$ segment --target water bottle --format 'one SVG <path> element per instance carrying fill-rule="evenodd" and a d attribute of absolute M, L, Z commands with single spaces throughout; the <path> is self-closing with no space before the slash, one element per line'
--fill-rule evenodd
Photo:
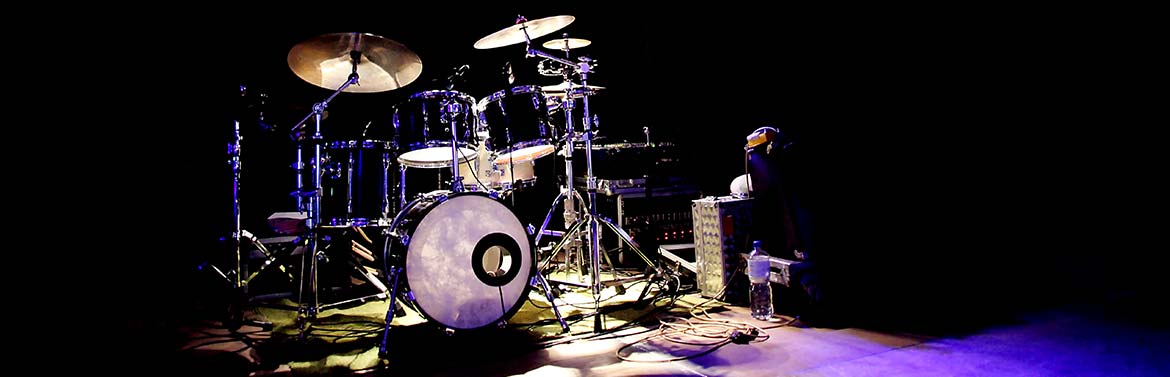
<path fill-rule="evenodd" d="M 768 279 L 770 269 L 769 256 L 762 248 L 760 241 L 753 241 L 753 249 L 748 256 L 747 272 L 749 277 L 750 285 L 750 309 L 752 317 L 759 320 L 768 320 L 772 318 L 774 311 L 772 303 L 772 291 L 770 283 Z"/>

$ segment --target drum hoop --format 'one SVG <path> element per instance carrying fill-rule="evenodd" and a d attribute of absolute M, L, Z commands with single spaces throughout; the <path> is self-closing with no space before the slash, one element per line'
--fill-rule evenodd
<path fill-rule="evenodd" d="M 390 150 L 397 149 L 394 141 L 372 140 L 338 140 L 326 144 L 326 150 L 333 150 L 358 149 L 379 149 Z"/>
<path fill-rule="evenodd" d="M 453 198 L 468 195 L 484 197 L 503 205 L 515 216 L 517 210 L 506 201 L 501 200 L 494 198 L 492 194 L 485 192 L 472 191 L 454 192 L 447 190 L 436 190 L 414 199 L 406 204 L 389 225 L 392 233 L 399 227 L 409 211 L 426 199 L 437 198 L 433 205 L 427 207 L 417 214 L 420 218 L 418 220 L 426 216 L 432 209 Z M 535 255 L 535 248 L 534 239 L 532 235 L 525 232 L 531 252 Z"/>
<path fill-rule="evenodd" d="M 478 105 L 481 114 L 488 104 L 500 101 L 509 91 L 513 95 L 525 93 L 530 93 L 539 94 L 542 98 L 546 96 L 540 86 L 532 85 L 525 85 L 521 86 L 517 86 L 507 89 L 497 91 L 480 101 Z"/>

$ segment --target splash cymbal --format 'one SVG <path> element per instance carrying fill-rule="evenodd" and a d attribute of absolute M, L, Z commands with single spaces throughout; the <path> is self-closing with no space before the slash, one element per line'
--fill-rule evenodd
<path fill-rule="evenodd" d="M 415 53 L 401 43 L 376 35 L 365 33 L 335 33 L 318 36 L 295 45 L 290 51 L 287 58 L 289 66 L 296 75 L 306 82 L 326 89 L 335 90 L 348 80 L 354 69 L 354 56 L 358 57 L 356 68 L 359 79 L 358 83 L 342 90 L 346 92 L 363 93 L 382 92 L 397 89 L 412 82 L 420 76 L 422 69 L 421 60 Z"/>
<path fill-rule="evenodd" d="M 521 18 L 516 24 L 500 30 L 480 39 L 474 44 L 474 48 L 479 49 L 488 49 L 523 43 L 527 40 L 541 37 L 561 29 L 567 26 L 575 20 L 575 16 L 562 15 L 543 18 L 529 21 Z M 525 30 L 527 33 L 528 39 L 525 38 Z"/>
<path fill-rule="evenodd" d="M 592 42 L 586 39 L 572 38 L 562 38 L 558 39 L 550 40 L 542 44 L 542 47 L 550 49 L 563 50 L 569 50 L 589 46 Z"/>

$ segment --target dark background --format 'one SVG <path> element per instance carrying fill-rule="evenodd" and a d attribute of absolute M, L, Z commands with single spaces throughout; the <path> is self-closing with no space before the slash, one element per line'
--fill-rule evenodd
<path fill-rule="evenodd" d="M 631 9 L 599 6 L 437 5 L 411 9 L 362 5 L 354 12 L 337 5 L 301 11 L 194 10 L 191 18 L 162 15 L 104 29 L 90 39 L 106 42 L 83 53 L 101 62 L 90 67 L 118 97 L 108 113 L 121 115 L 116 127 L 84 130 L 86 136 L 112 136 L 119 146 L 103 148 L 118 165 L 99 203 L 114 225 L 138 230 L 112 262 L 128 273 L 111 274 L 111 291 L 132 314 L 154 316 L 137 308 L 158 303 L 181 305 L 196 287 L 193 266 L 223 245 L 215 241 L 230 230 L 230 174 L 225 152 L 240 99 L 238 85 L 268 94 L 266 121 L 277 130 L 271 132 L 244 118 L 243 226 L 259 233 L 269 212 L 291 210 L 293 145 L 284 130 L 332 92 L 300 81 L 287 66 L 287 54 L 294 44 L 321 34 L 360 31 L 399 41 L 419 55 L 424 66 L 421 78 L 398 90 L 372 94 L 342 93 L 331 103 L 326 138 L 347 139 L 368 122 L 385 123 L 394 104 L 416 92 L 441 88 L 452 67 L 471 66 L 463 91 L 479 99 L 507 87 L 498 73 L 505 60 L 515 63 L 520 84 L 553 85 L 560 80 L 536 75 L 520 44 L 486 51 L 471 48 L 476 40 L 510 25 L 519 13 L 530 19 L 565 14 L 577 17 L 568 28 L 535 40 L 541 43 L 563 32 L 594 42 L 579 51 L 600 61 L 591 84 L 606 86 L 594 104 L 606 140 L 637 140 L 648 126 L 654 140 L 678 143 L 688 159 L 690 173 L 706 194 L 722 195 L 742 169 L 743 137 L 760 126 L 777 126 L 802 148 L 795 178 L 815 221 L 816 252 L 835 262 L 833 281 L 842 309 L 857 318 L 897 323 L 923 321 L 943 324 L 1084 298 L 1152 296 L 1164 285 L 1154 262 L 1166 248 L 1156 235 L 1164 207 L 1155 183 L 1165 169 L 1154 164 L 1160 145 L 1142 114 L 1154 103 L 1141 93 L 1146 53 L 1135 40 L 1093 21 L 995 11 L 990 19 L 954 9 L 777 9 L 760 7 Z"/>

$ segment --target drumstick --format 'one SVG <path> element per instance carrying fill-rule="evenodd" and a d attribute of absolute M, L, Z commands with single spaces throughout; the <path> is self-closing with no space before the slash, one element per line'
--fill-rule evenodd
<path fill-rule="evenodd" d="M 351 240 L 352 244 L 352 250 L 357 254 L 363 258 L 371 262 L 375 262 L 375 259 L 372 252 L 371 252 L 359 243 L 357 241 Z"/>
<path fill-rule="evenodd" d="M 360 227 L 354 226 L 353 228 L 362 238 L 364 240 L 367 242 L 372 244 L 373 242 L 364 232 Z"/>

